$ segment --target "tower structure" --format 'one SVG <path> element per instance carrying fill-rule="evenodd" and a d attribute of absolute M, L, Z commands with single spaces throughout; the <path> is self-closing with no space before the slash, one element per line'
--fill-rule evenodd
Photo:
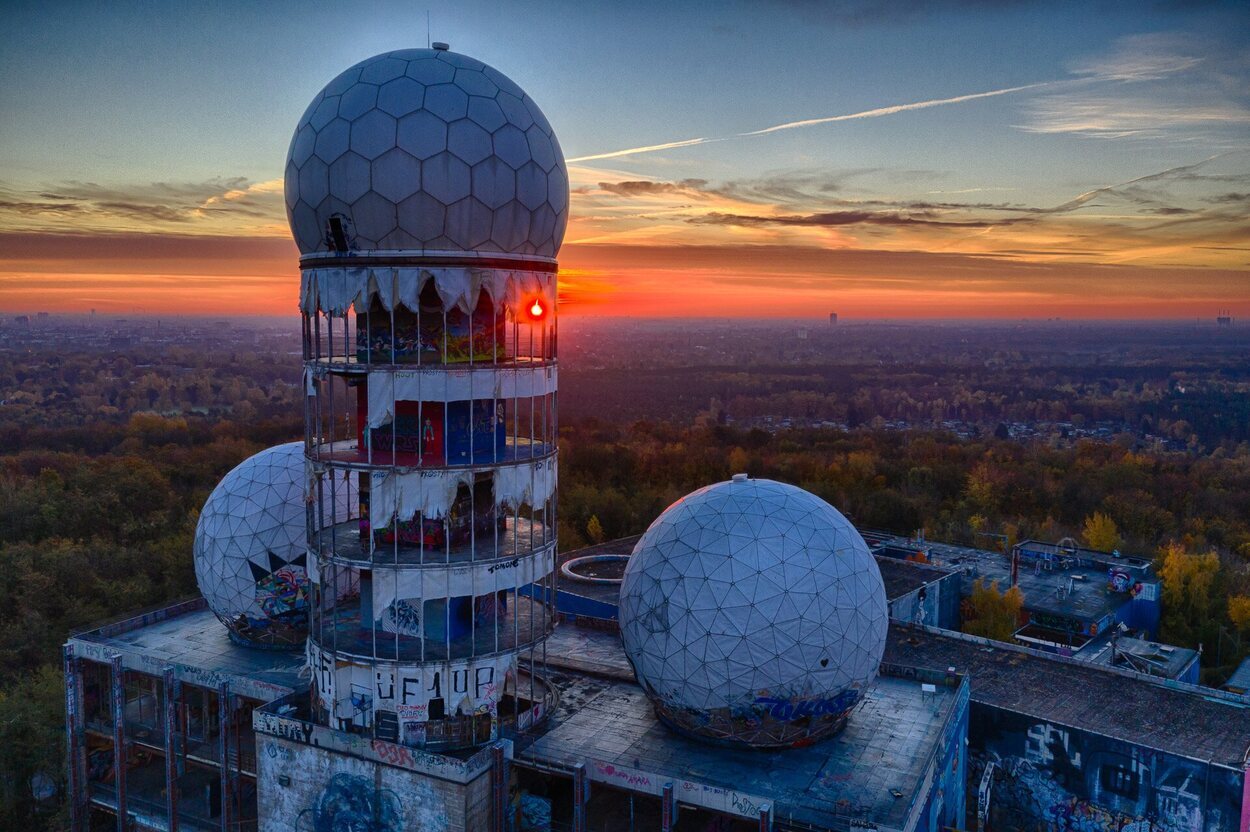
<path fill-rule="evenodd" d="M 308 565 L 313 603 L 307 652 L 313 675 L 313 714 L 323 724 L 421 748 L 452 749 L 485 743 L 509 727 L 525 728 L 544 714 L 550 693 L 541 676 L 543 641 L 552 629 L 556 535 L 557 255 L 567 219 L 568 178 L 558 141 L 540 109 L 517 85 L 493 68 L 436 43 L 434 48 L 390 52 L 359 63 L 335 78 L 310 104 L 292 138 L 285 177 L 288 218 L 301 253 L 308 507 Z M 330 517 L 322 507 L 345 499 L 350 518 Z"/>

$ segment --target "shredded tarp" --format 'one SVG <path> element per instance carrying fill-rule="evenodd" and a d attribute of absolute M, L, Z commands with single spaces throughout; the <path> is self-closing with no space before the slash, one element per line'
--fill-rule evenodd
<path fill-rule="evenodd" d="M 441 402 L 523 398 L 541 396 L 554 392 L 557 388 L 557 372 L 554 366 L 508 368 L 487 366 L 482 368 L 376 371 L 368 373 L 368 426 L 374 429 L 392 421 L 395 415 L 394 409 L 396 401 L 437 401 Z"/>
<path fill-rule="evenodd" d="M 371 525 L 375 528 L 386 527 L 397 516 L 407 520 L 419 513 L 426 519 L 438 519 L 446 516 L 455 500 L 459 487 L 472 485 L 475 474 L 473 469 L 430 469 L 410 471 L 376 471 L 372 473 L 369 506 Z M 493 476 L 494 499 L 497 506 L 514 509 L 522 505 L 541 506 L 554 494 L 557 484 L 557 468 L 554 458 L 501 466 L 494 469 Z"/>
<path fill-rule="evenodd" d="M 472 314 L 483 292 L 498 306 L 514 307 L 535 297 L 541 297 L 549 309 L 555 305 L 555 275 L 547 272 L 461 267 L 436 268 L 380 267 L 319 268 L 302 270 L 300 309 L 307 314 L 319 312 L 342 316 L 354 307 L 357 312 L 365 312 L 374 296 L 388 312 L 398 305 L 417 312 L 421 293 L 427 282 L 432 280 L 446 309 L 458 308 Z"/>

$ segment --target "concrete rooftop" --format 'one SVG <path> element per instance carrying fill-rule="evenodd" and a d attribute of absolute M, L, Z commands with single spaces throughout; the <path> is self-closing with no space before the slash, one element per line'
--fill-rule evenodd
<path fill-rule="evenodd" d="M 945 725 L 956 707 L 957 689 L 938 685 L 936 693 L 924 694 L 916 680 L 879 676 L 837 737 L 811 746 L 775 751 L 742 750 L 711 745 L 680 736 L 659 723 L 648 699 L 635 681 L 616 633 L 565 625 L 558 628 L 547 644 L 547 656 L 562 700 L 535 741 L 517 750 L 517 759 L 566 766 L 589 760 L 607 764 L 618 770 L 658 775 L 672 781 L 686 780 L 767 799 L 774 806 L 774 816 L 822 826 L 845 827 L 852 819 L 892 828 L 903 828 L 929 759 L 936 753 Z"/>
<path fill-rule="evenodd" d="M 891 622 L 884 661 L 941 670 L 951 666 L 970 676 L 972 702 L 1027 714 L 1035 718 L 1192 759 L 1241 768 L 1250 749 L 1250 703 L 1214 690 L 1112 669 L 1027 648 Z"/>

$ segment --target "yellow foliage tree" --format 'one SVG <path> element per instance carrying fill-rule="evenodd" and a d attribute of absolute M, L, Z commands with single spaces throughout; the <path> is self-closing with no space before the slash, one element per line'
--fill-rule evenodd
<path fill-rule="evenodd" d="M 983 579 L 978 579 L 975 583 L 970 597 L 965 601 L 964 632 L 1000 641 L 1009 641 L 1018 627 L 1024 600 L 1023 594 L 1017 585 L 1002 593 L 996 580 L 987 586 Z"/>
<path fill-rule="evenodd" d="M 749 457 L 746 451 L 740 447 L 734 447 L 729 454 L 729 465 L 731 474 L 744 473 L 748 473 Z"/>
<path fill-rule="evenodd" d="M 599 544 L 604 542 L 606 536 L 600 520 L 596 515 L 592 515 L 588 521 L 586 530 L 587 536 L 593 544 Z"/>
<path fill-rule="evenodd" d="M 1228 616 L 1237 629 L 1243 632 L 1250 631 L 1250 596 L 1231 596 L 1228 602 Z"/>
<path fill-rule="evenodd" d="M 1086 545 L 1095 550 L 1105 552 L 1111 552 L 1120 548 L 1123 542 L 1115 522 L 1111 517 L 1101 512 L 1096 512 L 1085 519 L 1083 535 Z"/>

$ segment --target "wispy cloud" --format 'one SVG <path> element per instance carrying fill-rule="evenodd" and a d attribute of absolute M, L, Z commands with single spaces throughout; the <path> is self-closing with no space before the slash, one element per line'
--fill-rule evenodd
<path fill-rule="evenodd" d="M 30 230 L 82 230 L 102 232 L 168 229 L 196 233 L 266 233 L 283 227 L 282 183 L 280 179 L 254 183 L 242 177 L 227 177 L 195 182 L 171 182 L 108 184 L 80 181 L 67 181 L 34 188 L 19 189 L 0 184 L 0 218 L 7 228 Z"/>

